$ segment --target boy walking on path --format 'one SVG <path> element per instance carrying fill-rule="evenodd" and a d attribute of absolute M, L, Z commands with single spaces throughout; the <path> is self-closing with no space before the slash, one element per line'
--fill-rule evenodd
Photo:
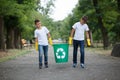
<path fill-rule="evenodd" d="M 80 50 L 81 56 L 80 60 L 81 66 L 82 68 L 86 67 L 84 65 L 84 53 L 85 55 L 84 50 L 84 32 L 86 32 L 87 41 L 90 42 L 89 35 L 88 31 L 89 31 L 88 25 L 86 24 L 88 17 L 87 16 L 83 16 L 80 21 L 75 23 L 72 27 L 72 28 L 70 36 L 72 38 L 73 36 L 73 67 L 75 68 L 77 64 L 77 54 L 78 46 L 80 46 Z"/>
<path fill-rule="evenodd" d="M 35 22 L 36 30 L 34 32 L 35 42 L 39 43 L 38 44 L 39 60 L 39 69 L 41 69 L 43 65 L 42 61 L 43 55 L 44 53 L 44 62 L 45 68 L 48 68 L 48 39 L 51 39 L 50 36 L 49 30 L 44 26 L 42 26 L 40 21 L 38 20 L 33 21 Z"/>

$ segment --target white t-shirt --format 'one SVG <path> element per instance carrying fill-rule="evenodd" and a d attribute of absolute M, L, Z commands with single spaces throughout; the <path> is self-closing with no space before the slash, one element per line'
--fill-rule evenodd
<path fill-rule="evenodd" d="M 84 33 L 85 31 L 89 31 L 89 29 L 87 24 L 83 24 L 83 26 L 80 22 L 76 22 L 72 27 L 74 30 L 75 28 L 74 40 L 84 40 Z"/>
<path fill-rule="evenodd" d="M 37 38 L 38 38 L 38 44 L 41 45 L 48 45 L 48 42 L 47 35 L 49 32 L 49 30 L 44 26 L 42 26 L 41 29 L 36 29 L 34 32 L 34 37 Z"/>

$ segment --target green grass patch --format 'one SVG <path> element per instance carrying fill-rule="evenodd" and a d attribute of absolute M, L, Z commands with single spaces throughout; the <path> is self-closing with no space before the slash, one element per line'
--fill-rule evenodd
<path fill-rule="evenodd" d="M 15 59 L 15 58 L 28 53 L 31 51 L 27 50 L 23 50 L 11 49 L 13 50 L 9 50 L 6 52 L 0 52 L 2 54 L 6 54 L 4 56 L 0 57 L 0 63 L 3 62 L 13 59 Z"/>
<path fill-rule="evenodd" d="M 109 55 L 111 54 L 112 49 L 110 48 L 105 50 L 102 48 L 85 48 L 86 50 L 96 54 Z"/>

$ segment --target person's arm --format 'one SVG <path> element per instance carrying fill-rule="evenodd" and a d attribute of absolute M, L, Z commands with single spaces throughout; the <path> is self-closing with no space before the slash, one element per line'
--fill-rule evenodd
<path fill-rule="evenodd" d="M 47 34 L 48 38 L 52 37 L 51 36 L 50 33 Z"/>
<path fill-rule="evenodd" d="M 75 30 L 76 29 L 72 29 L 71 32 L 70 37 L 73 37 Z"/>
<path fill-rule="evenodd" d="M 70 46 L 72 43 L 73 36 L 75 31 L 75 29 L 72 29 L 70 34 L 69 41 Z"/>
<path fill-rule="evenodd" d="M 89 39 L 90 39 L 89 33 L 90 32 L 86 31 L 86 38 Z"/>
<path fill-rule="evenodd" d="M 50 33 L 47 34 L 49 43 L 51 46 L 53 44 L 52 41 Z"/>
<path fill-rule="evenodd" d="M 91 46 L 91 43 L 89 33 L 90 32 L 86 31 L 86 35 L 87 41 L 88 46 Z"/>
<path fill-rule="evenodd" d="M 35 48 L 37 52 L 38 50 L 38 38 L 36 36 L 35 41 Z"/>
<path fill-rule="evenodd" d="M 34 34 L 35 46 L 36 51 L 38 51 L 38 42 L 37 31 L 35 29 Z"/>

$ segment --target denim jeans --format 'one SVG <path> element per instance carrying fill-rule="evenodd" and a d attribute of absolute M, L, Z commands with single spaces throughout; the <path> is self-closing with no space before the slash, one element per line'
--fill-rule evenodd
<path fill-rule="evenodd" d="M 77 54 L 78 46 L 80 46 L 80 54 L 81 52 L 80 62 L 84 64 L 84 40 L 79 41 L 77 40 L 73 40 L 73 48 L 74 46 L 73 51 L 73 64 L 77 64 Z"/>
<path fill-rule="evenodd" d="M 39 57 L 39 65 L 43 66 L 42 65 L 42 61 L 43 55 L 44 53 L 44 64 L 47 65 L 48 65 L 48 45 L 44 46 L 42 45 L 38 45 Z"/>

